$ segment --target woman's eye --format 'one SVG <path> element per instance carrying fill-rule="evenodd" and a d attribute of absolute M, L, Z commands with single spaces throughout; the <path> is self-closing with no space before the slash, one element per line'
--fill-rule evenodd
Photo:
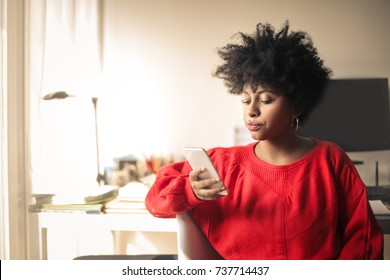
<path fill-rule="evenodd" d="M 251 100 L 247 99 L 241 99 L 242 104 L 249 105 L 251 102 Z M 273 102 L 273 100 L 271 99 L 267 100 L 260 100 L 261 103 L 265 104 L 269 104 Z"/>
<path fill-rule="evenodd" d="M 269 104 L 273 102 L 273 100 L 271 99 L 269 100 L 262 100 L 260 101 L 264 104 Z"/>

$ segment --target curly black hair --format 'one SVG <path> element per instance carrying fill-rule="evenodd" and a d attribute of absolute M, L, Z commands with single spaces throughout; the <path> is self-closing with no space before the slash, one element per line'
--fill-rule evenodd
<path fill-rule="evenodd" d="M 332 74 L 331 70 L 325 67 L 323 61 L 318 55 L 317 49 L 313 45 L 311 38 L 307 33 L 299 31 L 297 32 L 289 31 L 289 23 L 287 20 L 278 33 L 270 24 L 265 24 L 259 23 L 256 28 L 256 32 L 252 35 L 245 34 L 241 32 L 237 33 L 236 35 L 240 41 L 238 44 L 228 44 L 218 50 L 218 55 L 223 59 L 223 64 L 217 67 L 213 75 L 218 78 L 222 79 L 227 87 L 230 94 L 241 95 L 245 85 L 250 84 L 255 91 L 258 85 L 267 86 L 273 88 L 283 94 L 285 94 L 291 99 L 297 110 L 301 112 L 299 119 L 302 124 L 305 121 L 309 113 L 320 100 L 322 96 L 327 82 Z"/>

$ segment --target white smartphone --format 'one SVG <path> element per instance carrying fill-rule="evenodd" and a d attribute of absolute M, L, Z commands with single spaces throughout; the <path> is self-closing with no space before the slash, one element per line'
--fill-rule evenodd
<path fill-rule="evenodd" d="M 206 171 L 199 176 L 200 179 L 218 178 L 221 179 L 218 173 L 209 157 L 207 153 L 203 148 L 199 147 L 186 147 L 182 148 L 184 156 L 185 156 L 192 168 L 193 169 L 204 167 L 206 168 Z M 221 195 L 227 195 L 229 191 L 225 190 L 218 193 Z"/>

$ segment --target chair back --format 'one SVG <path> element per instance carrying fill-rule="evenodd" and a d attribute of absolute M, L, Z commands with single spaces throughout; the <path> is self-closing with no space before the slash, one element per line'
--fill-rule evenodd
<path fill-rule="evenodd" d="M 187 212 L 177 213 L 176 217 L 178 224 L 178 260 L 214 260 L 223 259 L 212 246 L 204 234 L 200 229 L 193 219 L 190 213 Z"/>

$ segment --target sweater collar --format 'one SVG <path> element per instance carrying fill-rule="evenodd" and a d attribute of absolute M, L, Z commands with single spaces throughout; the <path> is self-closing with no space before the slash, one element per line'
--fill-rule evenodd
<path fill-rule="evenodd" d="M 255 153 L 255 149 L 256 145 L 261 141 L 258 141 L 251 143 L 247 145 L 247 158 L 251 160 L 254 165 L 261 166 L 271 170 L 287 170 L 293 168 L 306 162 L 313 158 L 320 150 L 323 147 L 322 142 L 315 138 L 310 138 L 315 144 L 315 145 L 311 151 L 309 153 L 295 161 L 291 163 L 283 165 L 276 165 L 268 163 L 258 158 Z"/>

